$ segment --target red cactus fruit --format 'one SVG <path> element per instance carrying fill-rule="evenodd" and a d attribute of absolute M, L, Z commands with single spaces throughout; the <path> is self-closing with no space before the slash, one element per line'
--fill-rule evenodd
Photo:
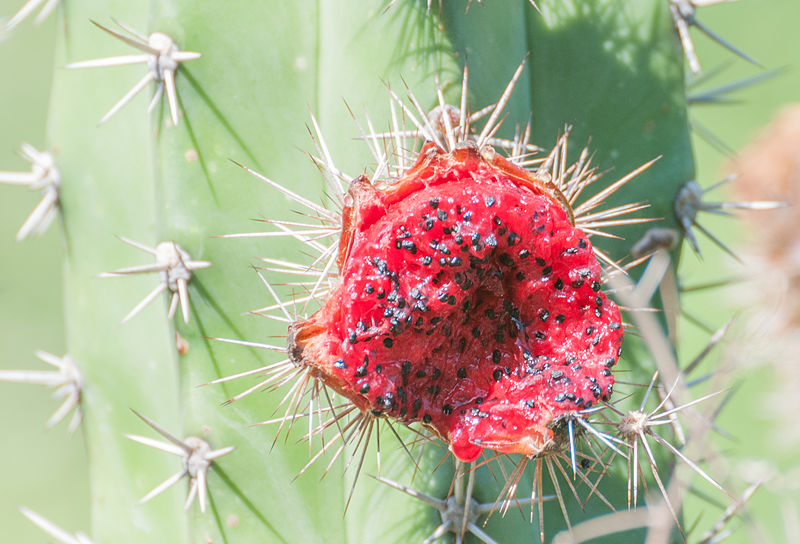
<path fill-rule="evenodd" d="M 309 366 L 315 376 L 364 410 L 408 423 L 422 422 L 448 443 L 455 456 L 464 461 L 476 460 L 485 447 L 501 452 L 538 455 L 553 437 L 552 425 L 559 416 L 589 407 L 611 394 L 614 381 L 610 368 L 616 363 L 623 336 L 618 308 L 600 290 L 601 270 L 587 236 L 573 225 L 571 208 L 556 186 L 496 155 L 487 145 L 481 151 L 465 142 L 449 154 L 430 143 L 423 149 L 416 164 L 397 182 L 373 184 L 363 175 L 352 182 L 345 207 L 338 259 L 341 281 L 322 308 L 308 319 L 290 326 L 290 355 L 295 364 Z"/>

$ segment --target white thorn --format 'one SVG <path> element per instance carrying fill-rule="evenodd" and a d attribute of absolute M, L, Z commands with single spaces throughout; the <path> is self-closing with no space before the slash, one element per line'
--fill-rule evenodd
<path fill-rule="evenodd" d="M 93 24 L 119 40 L 143 52 L 143 54 L 110 57 L 77 62 L 68 64 L 66 68 L 86 68 L 116 66 L 141 63 L 146 65 L 148 72 L 101 119 L 100 124 L 104 123 L 130 101 L 149 83 L 155 81 L 160 85 L 148 107 L 148 112 L 152 111 L 155 104 L 162 94 L 166 94 L 173 126 L 178 124 L 178 105 L 175 75 L 180 63 L 201 58 L 201 53 L 180 50 L 171 37 L 159 32 L 154 32 L 146 38 L 124 25 L 117 23 L 124 30 L 129 33 L 131 37 L 122 34 L 97 23 Z"/>

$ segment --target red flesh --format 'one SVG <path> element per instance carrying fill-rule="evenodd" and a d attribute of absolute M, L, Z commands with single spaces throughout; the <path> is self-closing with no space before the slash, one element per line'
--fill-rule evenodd
<path fill-rule="evenodd" d="M 448 155 L 427 147 L 414 167 L 397 183 L 379 190 L 363 177 L 354 181 L 350 190 L 351 206 L 346 207 L 339 259 L 342 282 L 319 311 L 308 320 L 292 325 L 292 358 L 299 364 L 310 364 L 319 378 L 360 407 L 406 422 L 422 422 L 438 432 L 461 461 L 474 461 L 486 447 L 499 451 L 537 455 L 553 436 L 549 427 L 557 417 L 607 399 L 615 381 L 609 369 L 616 363 L 623 336 L 618 308 L 600 291 L 600 268 L 584 233 L 572 225 L 569 207 L 554 187 L 495 155 L 481 156 L 474 148 L 459 149 Z"/>

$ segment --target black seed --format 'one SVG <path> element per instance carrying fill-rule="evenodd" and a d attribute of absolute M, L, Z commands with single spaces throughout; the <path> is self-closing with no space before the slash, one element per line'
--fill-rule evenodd
<path fill-rule="evenodd" d="M 490 319 L 494 319 L 496 318 L 496 314 L 493 309 L 488 309 L 483 313 Z"/>
<path fill-rule="evenodd" d="M 462 378 L 460 379 L 466 378 L 467 374 L 466 368 L 463 367 L 458 369 L 457 374 L 458 378 Z"/>
<path fill-rule="evenodd" d="M 578 280 L 571 282 L 571 287 L 574 289 L 579 289 L 584 283 L 584 281 L 582 280 Z"/>
<path fill-rule="evenodd" d="M 547 337 L 545 333 L 541 331 L 537 331 L 536 330 L 535 335 L 536 338 L 542 340 L 547 338 L 545 337 Z"/>
<path fill-rule="evenodd" d="M 464 214 L 464 218 L 465 222 L 470 222 L 471 220 L 472 215 L 472 211 L 468 211 Z"/>
<path fill-rule="evenodd" d="M 436 213 L 437 217 L 440 221 L 444 221 L 447 219 L 448 215 L 446 211 L 441 209 L 438 209 Z"/>
<path fill-rule="evenodd" d="M 535 260 L 538 266 L 545 266 L 546 262 L 543 258 L 539 257 L 536 257 Z M 548 273 L 549 275 L 549 272 Z"/>
<path fill-rule="evenodd" d="M 504 343 L 505 341 L 505 337 L 503 333 L 499 331 L 495 333 L 494 337 L 497 343 Z"/>
<path fill-rule="evenodd" d="M 594 312 L 597 318 L 598 316 L 598 318 L 602 317 L 602 311 L 599 307 L 595 307 Z"/>
<path fill-rule="evenodd" d="M 501 359 L 501 354 L 500 350 L 496 349 L 495 349 L 492 354 L 492 359 L 493 363 L 497 364 L 500 363 Z"/>
<path fill-rule="evenodd" d="M 570 365 L 574 363 L 575 361 L 575 357 L 573 356 L 568 356 L 565 361 L 566 366 L 567 365 Z"/>
<path fill-rule="evenodd" d="M 566 254 L 571 255 L 577 253 L 578 249 L 579 248 L 573 247 L 571 248 L 569 248 L 563 252 Z"/>
<path fill-rule="evenodd" d="M 463 260 L 459 256 L 455 256 L 451 258 L 449 263 L 451 267 L 455 267 L 460 266 L 463 264 Z"/>
<path fill-rule="evenodd" d="M 430 256 L 425 256 L 420 259 L 420 262 L 425 266 L 427 266 L 431 264 L 432 262 L 432 257 Z"/>
<path fill-rule="evenodd" d="M 489 234 L 485 239 L 485 244 L 487 247 L 491 247 L 493 248 L 497 246 L 497 240 L 493 234 Z"/>
<path fill-rule="evenodd" d="M 445 404 L 442 409 L 442 411 L 445 415 L 449 415 L 452 414 L 452 406 L 448 404 Z"/>
<path fill-rule="evenodd" d="M 357 343 L 357 337 L 356 332 L 351 330 L 348 334 L 348 339 L 350 344 L 354 344 Z"/>
<path fill-rule="evenodd" d="M 551 379 L 552 379 L 556 380 L 562 378 L 564 374 L 563 371 L 559 370 L 553 370 L 551 374 Z"/>
<path fill-rule="evenodd" d="M 334 363 L 334 367 L 338 369 L 343 369 L 347 368 L 347 365 L 344 360 L 340 359 Z"/>
<path fill-rule="evenodd" d="M 434 379 L 438 379 L 441 375 L 441 370 L 438 368 L 434 368 L 432 375 L 433 380 Z"/>
<path fill-rule="evenodd" d="M 378 374 L 382 373 L 382 366 L 381 364 L 377 364 L 375 367 L 375 372 Z"/>
<path fill-rule="evenodd" d="M 601 369 L 601 374 L 606 377 L 611 375 L 611 373 L 610 369 L 606 368 L 602 368 L 604 369 Z"/>
<path fill-rule="evenodd" d="M 500 368 L 494 370 L 492 375 L 494 380 L 496 381 L 500 381 L 503 377 L 503 373 L 502 369 L 498 369 Z"/>
<path fill-rule="evenodd" d="M 560 290 L 564 287 L 564 283 L 563 282 L 560 278 L 555 281 L 554 286 L 556 290 Z"/>
<path fill-rule="evenodd" d="M 565 394 L 566 398 L 573 401 L 576 400 L 576 396 L 575 394 L 570 392 Z"/>
<path fill-rule="evenodd" d="M 563 393 L 557 393 L 559 394 L 555 395 L 554 400 L 557 402 L 562 402 L 566 399 L 566 395 Z"/>
<path fill-rule="evenodd" d="M 475 327 L 474 327 L 471 332 L 473 337 L 476 338 L 480 337 L 481 332 L 479 328 Z"/>
<path fill-rule="evenodd" d="M 516 277 L 517 281 L 522 281 L 525 279 L 525 275 L 524 272 L 521 271 L 517 273 L 515 277 Z"/>
<path fill-rule="evenodd" d="M 552 272 L 552 266 L 548 266 L 542 269 L 542 277 L 544 277 L 549 276 Z"/>
<path fill-rule="evenodd" d="M 474 232 L 470 237 L 473 245 L 477 245 L 480 241 L 481 237 L 480 233 Z"/>
<path fill-rule="evenodd" d="M 493 221 L 496 226 L 500 226 L 502 224 L 502 220 L 497 216 L 496 215 L 493 219 Z"/>
<path fill-rule="evenodd" d="M 362 385 L 360 389 L 361 394 L 366 394 L 368 393 L 370 389 L 370 385 L 365 383 L 365 384 Z"/>
<path fill-rule="evenodd" d="M 401 249 L 402 245 L 401 239 L 400 241 L 399 239 L 395 241 L 395 245 L 396 249 Z"/>
<path fill-rule="evenodd" d="M 546 322 L 549 317 L 549 311 L 548 311 L 545 309 L 544 309 L 540 312 L 539 317 L 542 322 Z"/>
<path fill-rule="evenodd" d="M 617 330 L 621 328 L 621 324 L 617 322 L 613 322 L 609 324 L 609 329 L 612 330 Z"/>
<path fill-rule="evenodd" d="M 612 358 L 606 358 L 603 364 L 607 367 L 611 367 L 614 366 L 615 362 L 616 361 Z"/>
<path fill-rule="evenodd" d="M 428 424 L 431 422 L 432 418 L 429 414 L 426 413 L 423 417 L 423 423 Z"/>
<path fill-rule="evenodd" d="M 368 294 L 372 294 L 375 290 L 374 286 L 368 283 L 365 287 L 365 293 Z"/>
<path fill-rule="evenodd" d="M 448 262 L 446 258 L 444 257 L 440 257 L 439 259 L 439 263 L 442 267 L 446 266 Z"/>
<path fill-rule="evenodd" d="M 479 397 L 474 400 L 475 404 L 479 405 L 483 403 L 484 401 L 483 397 Z"/>
<path fill-rule="evenodd" d="M 530 399 L 526 401 L 526 404 L 529 408 L 534 409 L 535 407 L 535 401 L 532 399 Z"/>
<path fill-rule="evenodd" d="M 487 207 L 491 207 L 495 204 L 496 200 L 495 197 L 491 196 L 490 196 L 486 198 L 485 201 Z"/>
<path fill-rule="evenodd" d="M 519 239 L 519 235 L 513 232 L 510 232 L 507 239 L 509 247 L 510 246 L 512 246 L 516 244 L 518 239 Z"/>
<path fill-rule="evenodd" d="M 387 337 L 383 339 L 383 344 L 385 347 L 390 348 L 393 346 L 393 341 L 392 339 Z"/>
<path fill-rule="evenodd" d="M 416 399 L 413 404 L 413 407 L 414 411 L 419 411 L 421 408 L 421 399 Z"/>
<path fill-rule="evenodd" d="M 592 290 L 596 292 L 600 290 L 601 286 L 599 282 L 595 281 L 593 281 L 591 285 Z"/>
<path fill-rule="evenodd" d="M 423 378 L 426 376 L 427 372 L 424 370 L 419 370 L 421 371 L 417 371 L 416 376 L 418 378 Z"/>
<path fill-rule="evenodd" d="M 383 299 L 386 295 L 385 291 L 381 288 L 376 295 L 376 298 L 381 299 Z"/>
<path fill-rule="evenodd" d="M 417 248 L 414 242 L 410 240 L 403 240 L 402 243 L 402 247 L 407 250 L 412 254 L 416 254 L 417 250 Z"/>
<path fill-rule="evenodd" d="M 510 267 L 514 265 L 514 262 L 512 258 L 506 253 L 502 253 L 498 258 L 501 264 L 505 265 Z"/>
<path fill-rule="evenodd" d="M 594 330 L 595 332 L 595 328 L 594 326 L 590 326 L 586 328 L 586 334 L 589 335 L 593 334 Z"/>
<path fill-rule="evenodd" d="M 435 197 L 429 200 L 429 204 L 432 209 L 437 209 L 439 204 L 439 199 Z"/>
<path fill-rule="evenodd" d="M 603 305 L 603 301 L 602 297 L 598 296 L 597 296 L 595 300 L 595 304 L 599 307 Z"/>
<path fill-rule="evenodd" d="M 447 297 L 447 301 L 448 305 L 455 305 L 457 302 L 457 300 L 455 296 L 454 295 L 450 295 Z"/>
<path fill-rule="evenodd" d="M 406 406 L 402 406 L 400 410 L 400 416 L 404 418 L 407 413 L 407 408 Z"/>
<path fill-rule="evenodd" d="M 355 375 L 357 377 L 365 377 L 367 374 L 367 365 L 365 364 L 358 367 L 357 367 Z"/>
<path fill-rule="evenodd" d="M 408 376 L 410 373 L 411 368 L 412 364 L 410 361 L 403 361 L 401 364 L 401 372 L 403 376 Z"/>
<path fill-rule="evenodd" d="M 459 234 L 454 237 L 454 240 L 457 245 L 462 245 L 463 243 L 463 237 Z"/>
<path fill-rule="evenodd" d="M 585 249 L 587 246 L 587 242 L 585 239 L 581 238 L 578 242 L 578 247 L 582 248 L 580 249 Z"/>

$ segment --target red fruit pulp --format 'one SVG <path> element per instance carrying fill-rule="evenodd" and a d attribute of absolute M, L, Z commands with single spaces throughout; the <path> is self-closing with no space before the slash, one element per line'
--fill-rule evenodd
<path fill-rule="evenodd" d="M 428 145 L 415 165 L 398 182 L 378 187 L 362 176 L 351 183 L 339 256 L 341 282 L 318 313 L 291 326 L 291 356 L 296 363 L 311 365 L 317 377 L 362 408 L 406 422 L 423 422 L 449 444 L 454 454 L 463 461 L 475 460 L 485 448 L 536 456 L 554 435 L 549 427 L 558 417 L 607 399 L 615 382 L 610 369 L 616 362 L 623 337 L 618 309 L 600 290 L 600 268 L 586 235 L 572 224 L 571 210 L 554 186 L 492 153 L 465 147 L 448 154 Z"/>

